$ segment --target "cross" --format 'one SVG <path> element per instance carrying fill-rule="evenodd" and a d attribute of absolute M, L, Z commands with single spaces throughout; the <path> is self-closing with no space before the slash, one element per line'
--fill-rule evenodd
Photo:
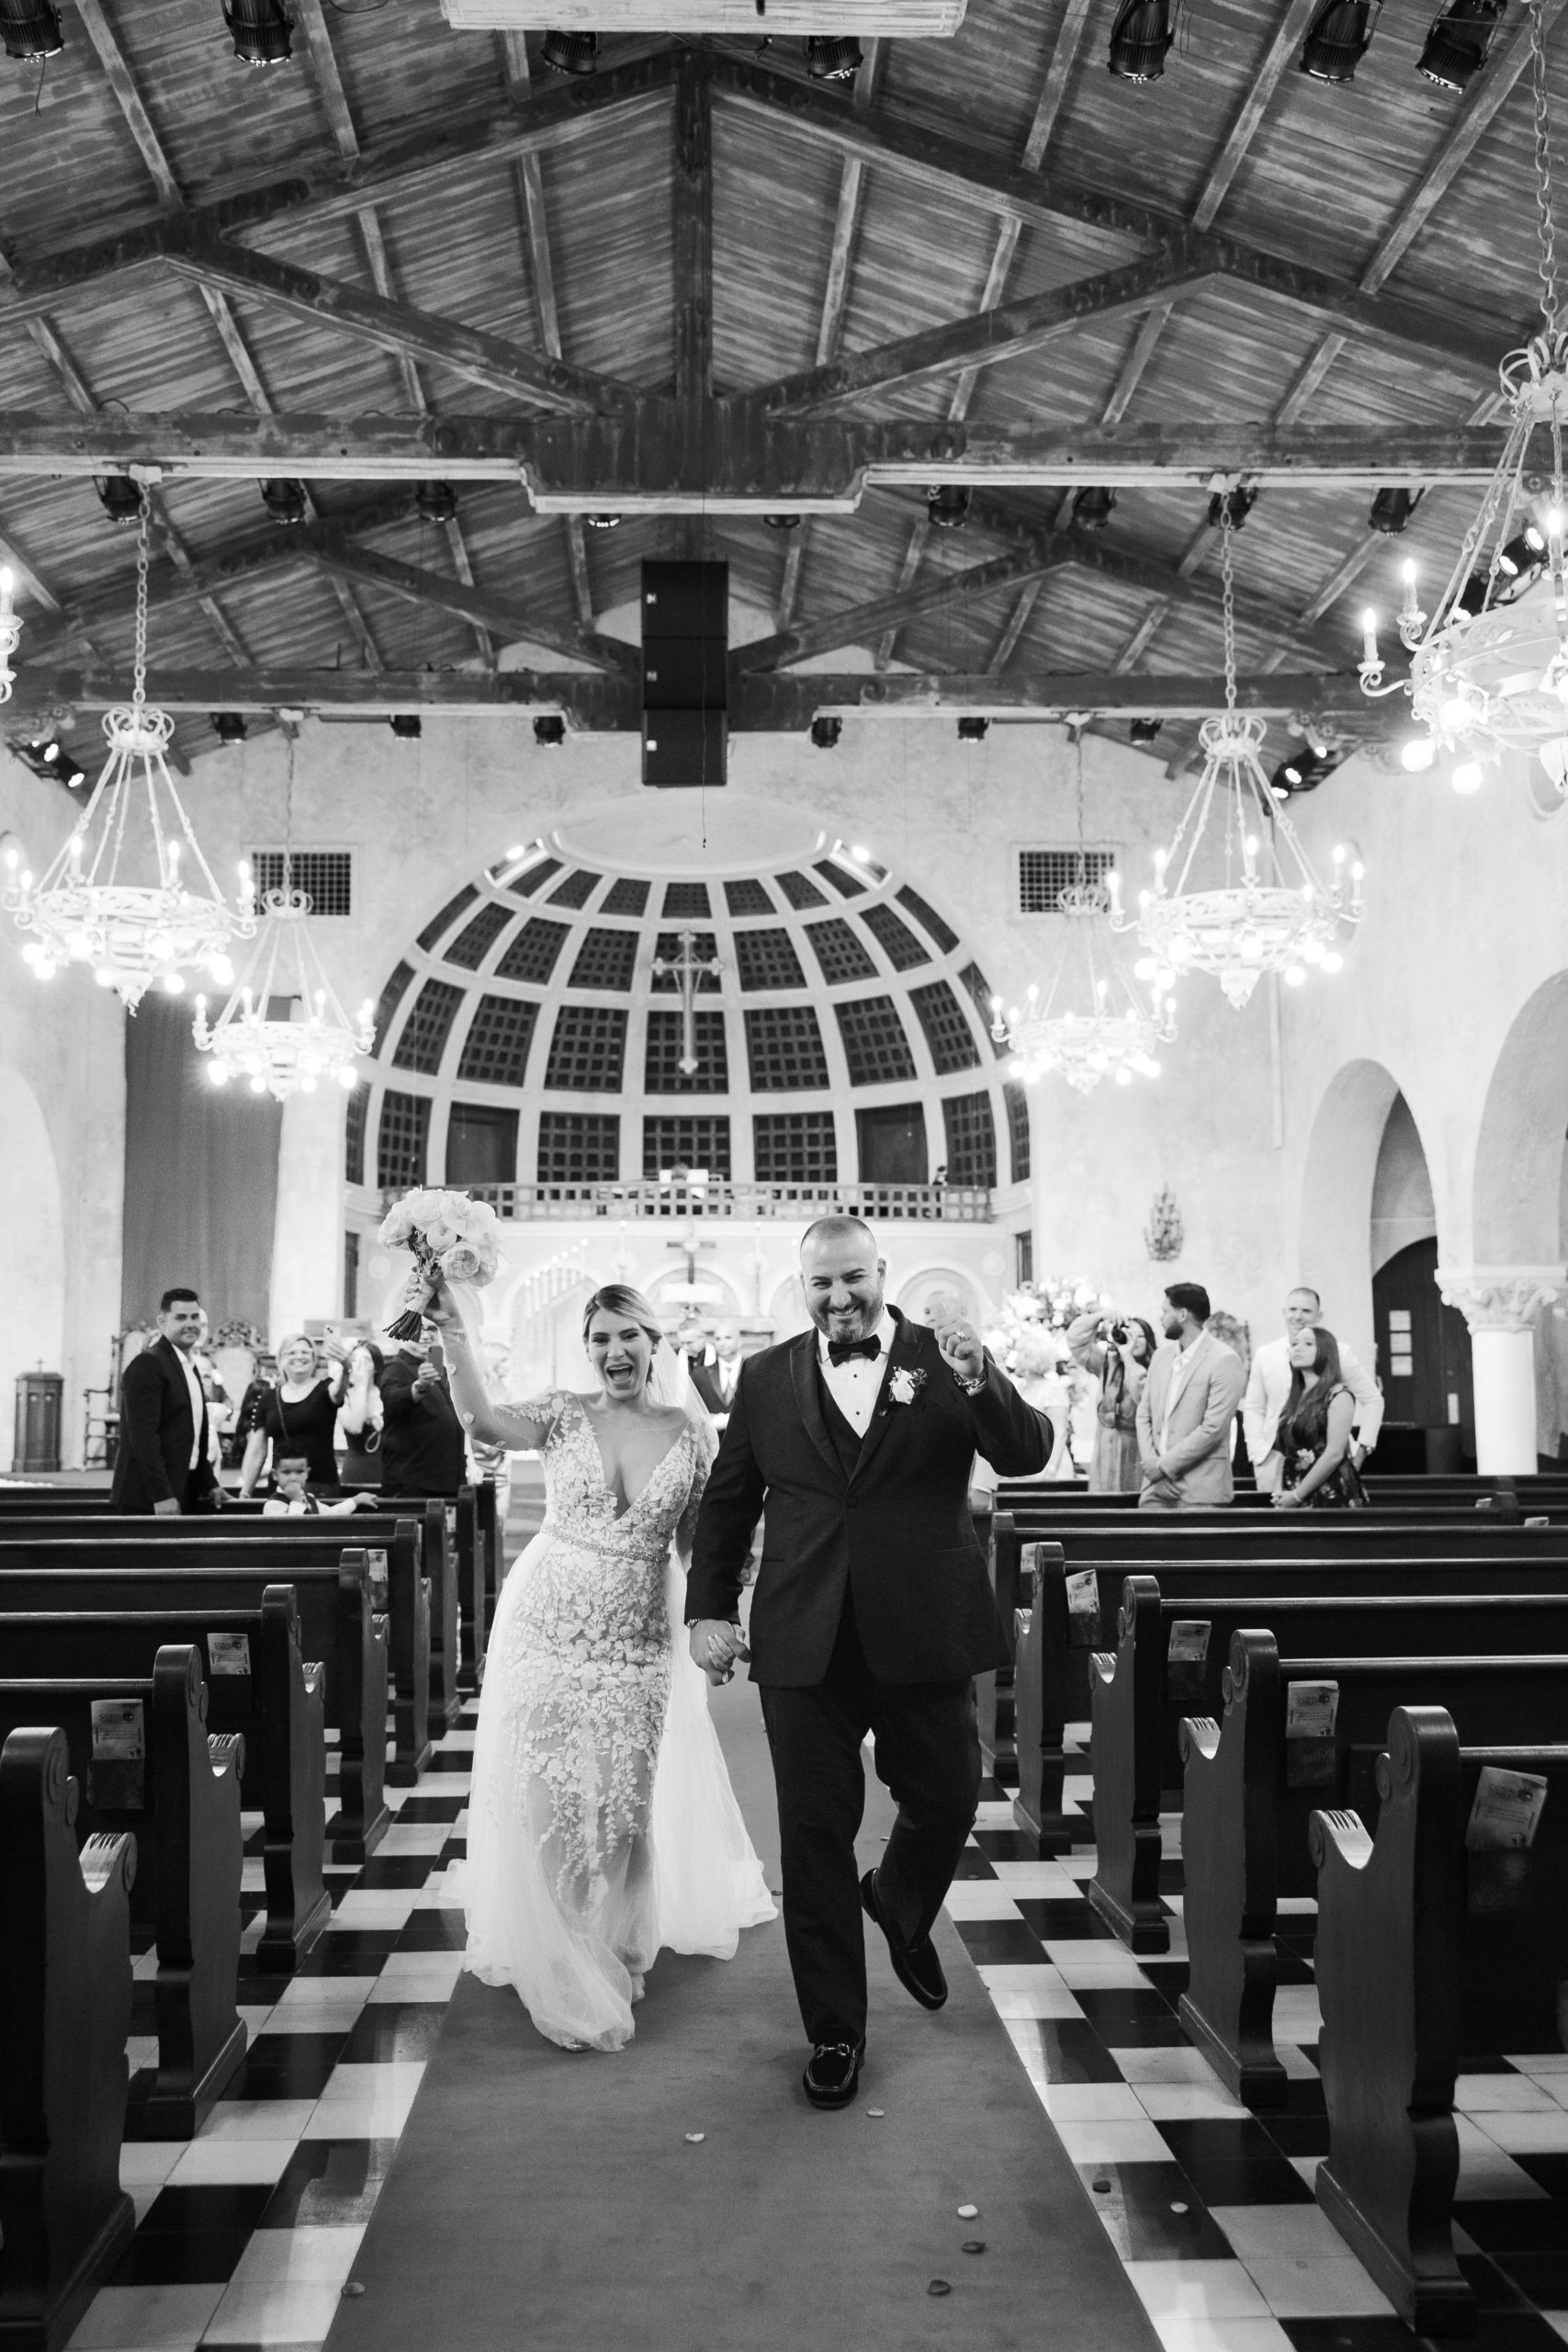
<path fill-rule="evenodd" d="M 696 1280 L 696 1258 L 699 1251 L 715 1250 L 717 1246 L 715 1240 L 698 1238 L 694 1224 L 689 1217 L 683 1237 L 667 1242 L 666 1249 L 682 1251 L 685 1258 L 685 1286 L 688 1292 L 694 1290 Z"/>
<path fill-rule="evenodd" d="M 688 928 L 679 933 L 680 954 L 673 960 L 654 956 L 651 968 L 655 978 L 674 977 L 680 995 L 682 1017 L 682 1052 L 677 1067 L 687 1077 L 694 1075 L 700 1066 L 694 1041 L 694 1001 L 703 978 L 711 974 L 716 977 L 725 967 L 719 957 L 700 957 L 696 953 L 696 933 Z"/>

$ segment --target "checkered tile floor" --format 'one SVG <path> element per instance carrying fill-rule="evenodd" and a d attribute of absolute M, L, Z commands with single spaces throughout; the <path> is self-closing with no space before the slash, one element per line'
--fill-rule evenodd
<path fill-rule="evenodd" d="M 1328 2134 L 1314 2053 L 1321 2023 L 1312 1973 L 1314 1905 L 1282 1903 L 1275 2038 L 1291 2079 L 1288 2109 L 1256 2118 L 1237 2104 L 1182 2033 L 1175 2009 L 1187 1983 L 1179 1816 L 1163 1823 L 1162 1896 L 1172 1919 L 1170 1953 L 1136 1962 L 1092 1912 L 1084 1890 L 1095 1866 L 1090 1822 L 1066 1856 L 1041 1860 L 1034 1841 L 1014 1828 L 1009 1792 L 987 1783 L 975 1835 L 947 1906 L 1026 2070 L 1168 2352 L 1410 2352 L 1418 2344 L 1313 2200 L 1312 2181 Z M 1461 2160 L 1455 2245 L 1481 2305 L 1474 2352 L 1550 2352 L 1568 2339 L 1568 2055 L 1526 2057 L 1459 2080 Z M 1076 1806 L 1089 1795 L 1088 1724 L 1071 1727 L 1066 1797 Z"/>
<path fill-rule="evenodd" d="M 475 1712 L 470 1705 L 414 1789 L 386 1791 L 395 1821 L 368 1863 L 327 1871 L 333 1921 L 292 1978 L 262 1974 L 252 1956 L 262 1928 L 261 1816 L 245 1815 L 240 2006 L 252 2037 L 243 2066 L 194 2143 L 126 2144 L 120 2177 L 135 2201 L 139 2227 L 128 2253 L 70 2339 L 73 2352 L 194 2352 L 195 2346 L 314 2347 L 325 2338 L 457 1979 L 464 1936 L 463 1914 L 443 1902 L 439 1881 L 448 1863 L 463 1857 Z M 130 2059 L 133 2067 L 155 2054 L 151 1955 L 137 1961 Z M 329 1749 L 327 1814 L 336 1810 L 335 1758 Z"/>
<path fill-rule="evenodd" d="M 1312 1977 L 1312 1906 L 1286 1906 L 1276 2031 L 1292 2080 L 1289 2109 L 1256 2119 L 1235 2103 L 1179 2030 L 1175 2006 L 1185 1983 L 1179 1822 L 1167 1824 L 1164 1897 L 1173 1917 L 1170 1955 L 1136 1962 L 1097 1919 L 1083 1893 L 1094 1866 L 1089 1827 L 1066 1857 L 1044 1860 L 1014 1827 L 1008 1793 L 990 1782 L 948 1907 L 1018 2053 L 1168 2352 L 1410 2352 L 1415 2340 L 1314 2204 L 1310 2184 L 1327 2136 L 1314 2057 L 1319 2021 Z M 441 1896 L 446 1865 L 463 1856 L 472 1707 L 414 1790 L 388 1792 L 397 1820 L 370 1862 L 329 1873 L 334 1921 L 294 1978 L 265 1977 L 243 1956 L 240 1996 L 253 2040 L 243 2068 L 194 2143 L 127 2145 L 121 2168 L 140 2224 L 130 2251 L 72 2337 L 73 2352 L 195 2352 L 196 2346 L 315 2347 L 326 2335 L 457 1977 L 464 1920 Z M 1568 2339 L 1568 2060 L 1536 2057 L 1461 2080 L 1460 2250 L 1482 2307 L 1474 2352 L 1551 2352 Z M 260 1937 L 260 1821 L 247 1816 L 246 1944 Z M 149 2055 L 152 1962 L 139 1961 L 130 2060 Z M 1087 1726 L 1081 1726 L 1071 1801 L 1089 1797 Z"/>

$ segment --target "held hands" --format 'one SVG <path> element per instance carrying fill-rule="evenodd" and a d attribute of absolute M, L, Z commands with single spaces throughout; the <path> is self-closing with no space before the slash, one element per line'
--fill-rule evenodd
<path fill-rule="evenodd" d="M 979 1337 L 968 1324 L 958 1319 L 937 1325 L 935 1334 L 943 1360 L 958 1380 L 971 1383 L 982 1377 L 985 1370 L 984 1348 Z"/>
<path fill-rule="evenodd" d="M 1277 1492 L 1272 1497 L 1273 1507 L 1277 1510 L 1298 1510 L 1303 1507 L 1301 1498 L 1297 1490 L 1292 1490 Z"/>
<path fill-rule="evenodd" d="M 750 1654 L 737 1623 L 720 1620 L 699 1620 L 690 1627 L 689 1641 L 691 1657 L 715 1688 L 732 1679 L 735 1663 L 749 1660 Z"/>

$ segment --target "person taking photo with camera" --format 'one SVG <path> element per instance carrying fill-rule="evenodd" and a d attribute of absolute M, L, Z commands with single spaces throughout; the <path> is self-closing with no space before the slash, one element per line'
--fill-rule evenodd
<path fill-rule="evenodd" d="M 1089 1311 L 1074 1319 L 1066 1334 L 1067 1347 L 1076 1363 L 1099 1381 L 1094 1448 L 1087 1477 L 1091 1492 L 1137 1491 L 1141 1482 L 1136 1429 L 1138 1403 L 1156 1342 L 1151 1326 L 1142 1318 Z"/>

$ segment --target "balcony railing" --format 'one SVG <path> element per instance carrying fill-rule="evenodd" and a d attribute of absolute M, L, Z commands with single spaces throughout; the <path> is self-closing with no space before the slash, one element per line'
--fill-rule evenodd
<path fill-rule="evenodd" d="M 990 1189 L 958 1185 L 867 1183 L 815 1186 L 716 1182 L 704 1185 L 645 1182 L 631 1183 L 471 1185 L 458 1188 L 490 1204 L 503 1221 L 650 1218 L 781 1219 L 798 1222 L 840 1210 L 874 1220 L 990 1223 L 994 1214 Z M 381 1195 L 384 1210 L 403 1195 L 398 1189 L 386 1189 Z"/>

